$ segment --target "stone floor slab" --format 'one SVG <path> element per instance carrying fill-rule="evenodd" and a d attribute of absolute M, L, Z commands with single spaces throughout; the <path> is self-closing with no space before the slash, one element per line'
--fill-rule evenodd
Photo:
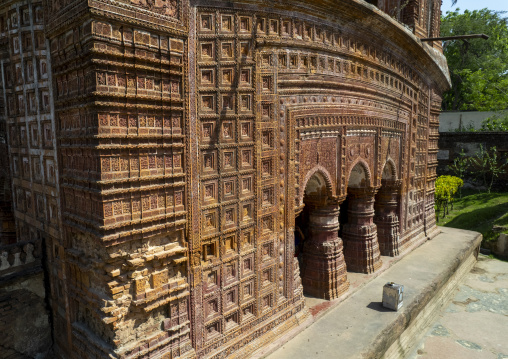
<path fill-rule="evenodd" d="M 436 358 L 449 358 L 453 357 L 470 358 L 490 357 L 499 359 L 508 357 L 508 282 L 506 278 L 508 274 L 508 262 L 501 261 L 480 255 L 476 265 L 465 278 L 463 284 L 458 287 L 452 301 L 440 315 L 437 322 L 431 330 L 429 330 L 418 346 L 418 351 L 412 354 L 411 359 Z M 445 338 L 439 333 L 448 333 Z M 458 348 L 453 343 L 459 344 L 463 348 Z"/>
<path fill-rule="evenodd" d="M 366 284 L 356 287 L 352 285 L 353 294 L 320 317 L 316 315 L 313 323 L 306 323 L 307 327 L 286 344 L 280 341 L 273 346 L 257 353 L 257 357 L 266 356 L 271 359 L 286 358 L 380 358 L 387 350 L 391 353 L 399 350 L 393 345 L 400 345 L 402 352 L 410 352 L 410 347 L 404 347 L 418 342 L 420 333 L 425 333 L 427 322 L 443 309 L 448 300 L 448 293 L 452 294 L 457 284 L 463 279 L 462 273 L 468 273 L 476 261 L 474 257 L 482 236 L 475 232 L 446 228 L 442 228 L 442 233 L 407 255 Z M 381 303 L 383 284 L 391 281 L 402 284 L 405 288 L 403 308 L 397 312 L 383 308 Z M 401 340 L 406 329 L 413 326 L 412 335 L 407 335 Z M 282 346 L 272 352 L 276 345 Z M 285 337 L 286 342 L 291 338 Z"/>

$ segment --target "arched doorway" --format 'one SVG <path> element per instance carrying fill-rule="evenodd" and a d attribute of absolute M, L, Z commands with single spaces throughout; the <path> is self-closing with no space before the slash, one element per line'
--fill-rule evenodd
<path fill-rule="evenodd" d="M 380 251 L 377 236 L 377 228 L 373 221 L 374 215 L 374 198 L 376 190 L 371 184 L 370 176 L 367 165 L 359 162 L 351 170 L 348 183 L 347 194 L 347 223 L 343 225 L 342 235 L 344 242 L 344 255 L 349 270 L 355 272 L 368 273 L 372 273 L 381 267 Z"/>
<path fill-rule="evenodd" d="M 309 179 L 306 184 L 303 201 L 305 206 L 295 221 L 295 241 L 300 243 L 295 243 L 295 247 L 301 251 L 301 274 L 303 289 L 305 294 L 324 299 L 333 299 L 338 297 L 350 287 L 347 280 L 346 267 L 343 254 L 343 241 L 338 237 L 339 221 L 339 206 L 336 200 L 332 199 L 325 175 L 317 170 Z"/>
<path fill-rule="evenodd" d="M 401 181 L 397 179 L 396 169 L 394 163 L 388 159 L 383 169 L 381 182 L 381 186 L 375 198 L 375 213 L 374 222 L 377 226 L 378 240 L 381 254 L 388 256 L 396 256 L 400 254 L 399 218 L 397 214 L 399 202 Z"/>

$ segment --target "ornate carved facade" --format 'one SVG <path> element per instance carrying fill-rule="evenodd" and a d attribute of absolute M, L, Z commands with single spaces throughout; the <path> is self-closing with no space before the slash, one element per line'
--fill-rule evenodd
<path fill-rule="evenodd" d="M 246 356 L 298 324 L 307 315 L 303 293 L 328 299 L 337 298 L 348 289 L 347 270 L 371 273 L 381 268 L 382 256 L 399 256 L 435 234 L 434 191 L 440 95 L 449 85 L 445 61 L 438 43 L 422 43 L 417 38 L 439 34 L 439 1 L 411 0 L 408 7 L 386 0 L 372 6 L 361 0 L 335 2 L 246 0 L 229 2 L 205 0 L 7 0 L 0 5 L 0 39 L 9 49 L 0 53 L 1 88 L 9 161 L 16 233 L 21 240 L 44 242 L 50 287 L 48 291 L 56 353 L 62 358 L 153 358 Z M 295 257 L 295 232 L 302 257 Z"/>

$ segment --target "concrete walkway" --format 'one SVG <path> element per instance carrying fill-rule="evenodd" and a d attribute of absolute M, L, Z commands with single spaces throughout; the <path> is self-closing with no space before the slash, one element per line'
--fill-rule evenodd
<path fill-rule="evenodd" d="M 508 263 L 480 255 L 477 263 L 458 288 L 452 301 L 441 313 L 437 320 L 417 347 L 417 351 L 412 354 L 410 359 L 452 359 L 456 358 L 465 359 L 497 359 L 508 358 Z"/>
<path fill-rule="evenodd" d="M 448 301 L 454 294 L 456 289 L 476 263 L 475 253 L 482 239 L 480 233 L 448 228 L 441 228 L 442 233 L 407 255 L 378 276 L 358 289 L 348 298 L 320 317 L 315 317 L 312 323 L 305 324 L 306 328 L 299 328 L 300 334 L 292 333 L 273 344 L 279 349 L 266 348 L 256 356 L 261 357 L 271 354 L 267 357 L 271 359 L 326 358 L 400 358 L 408 357 L 414 350 L 414 345 L 418 343 Z M 402 284 L 405 288 L 403 308 L 396 312 L 383 308 L 381 302 L 383 285 L 391 281 Z M 504 335 L 508 342 L 507 326 L 503 331 L 499 330 L 499 336 Z"/>

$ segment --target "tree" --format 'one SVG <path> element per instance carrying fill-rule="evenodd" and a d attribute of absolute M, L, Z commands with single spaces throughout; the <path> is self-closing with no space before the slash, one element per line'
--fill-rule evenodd
<path fill-rule="evenodd" d="M 487 193 L 490 193 L 495 180 L 502 174 L 505 172 L 504 168 L 506 165 L 498 156 L 497 148 L 494 146 L 490 148 L 490 150 L 485 149 L 481 143 L 480 145 L 480 149 L 471 160 L 471 164 L 477 176 L 487 188 Z M 487 177 L 490 176 L 490 179 Z"/>
<path fill-rule="evenodd" d="M 508 19 L 503 17 L 504 12 L 485 9 L 472 11 L 466 10 L 461 14 L 457 10 L 453 12 L 447 12 L 446 16 L 442 18 L 441 36 L 449 36 L 484 33 L 489 35 L 489 39 L 452 40 L 444 44 L 444 52 L 448 62 L 452 84 L 452 89 L 444 94 L 443 105 L 443 110 L 465 110 L 492 111 L 506 109 L 508 102 Z"/>
<path fill-rule="evenodd" d="M 453 164 L 448 166 L 448 169 L 452 171 L 455 175 L 457 177 L 463 180 L 464 180 L 465 176 L 466 173 L 470 165 L 470 158 L 466 156 L 466 154 L 463 149 L 462 149 L 458 156 L 454 157 Z M 459 187 L 459 198 L 462 198 L 461 187 Z"/>
<path fill-rule="evenodd" d="M 463 180 L 457 177 L 453 176 L 448 176 L 444 175 L 437 178 L 435 184 L 435 199 L 436 219 L 439 220 L 439 212 L 443 209 L 443 219 L 449 212 L 448 205 L 451 204 L 453 209 L 453 198 L 458 189 L 464 185 Z"/>

